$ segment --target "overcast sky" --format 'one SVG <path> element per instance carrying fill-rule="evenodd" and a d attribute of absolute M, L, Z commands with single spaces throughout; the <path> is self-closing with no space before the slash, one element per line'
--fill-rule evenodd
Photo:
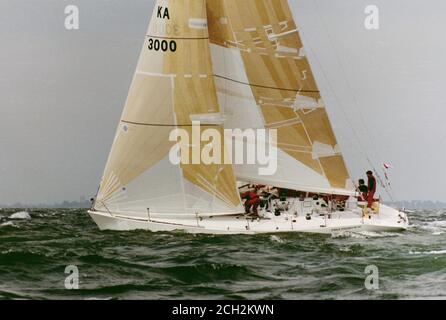
<path fill-rule="evenodd" d="M 80 196 L 90 197 L 96 192 L 127 93 L 153 6 L 153 0 L 0 0 L 0 203 L 50 203 L 66 200 L 78 200 Z M 444 149 L 446 108 L 446 45 L 444 41 L 446 2 L 442 0 L 289 0 L 293 9 L 336 131 L 351 171 L 355 178 L 368 168 L 364 148 L 378 167 L 383 161 L 394 164 L 391 174 L 396 199 L 446 200 L 444 188 L 446 153 Z M 70 4 L 78 5 L 80 10 L 80 31 L 67 31 L 64 27 L 64 7 Z M 372 3 L 380 8 L 380 30 L 369 31 L 364 28 L 365 8 Z"/>

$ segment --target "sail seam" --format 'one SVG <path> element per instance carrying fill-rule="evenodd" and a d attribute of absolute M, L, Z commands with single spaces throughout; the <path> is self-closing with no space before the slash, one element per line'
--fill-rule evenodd
<path fill-rule="evenodd" d="M 170 37 L 160 36 L 146 35 L 146 37 L 151 38 L 160 39 L 177 40 L 208 40 L 211 38 L 207 37 Z"/>
<path fill-rule="evenodd" d="M 248 86 L 269 89 L 284 91 L 300 92 L 305 93 L 320 93 L 320 91 L 318 90 L 303 90 L 295 89 L 283 88 L 267 86 L 254 84 L 244 82 L 226 77 L 219 75 L 214 75 L 214 77 L 224 79 L 233 82 L 241 84 Z"/>
<path fill-rule="evenodd" d="M 130 124 L 135 125 L 144 126 L 163 127 L 193 127 L 197 125 L 191 124 L 164 124 L 146 123 L 134 122 L 125 120 L 121 120 L 122 123 Z M 221 126 L 218 124 L 208 124 L 200 123 L 200 126 L 205 127 Z"/>
<path fill-rule="evenodd" d="M 155 77 L 175 78 L 178 75 L 174 74 L 167 74 L 159 73 L 147 72 L 138 70 L 137 69 L 136 74 L 141 75 Z"/>

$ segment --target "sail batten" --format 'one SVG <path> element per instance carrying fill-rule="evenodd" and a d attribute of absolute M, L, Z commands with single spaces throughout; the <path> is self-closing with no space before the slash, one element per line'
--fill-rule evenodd
<path fill-rule="evenodd" d="M 294 88 L 287 88 L 275 87 L 263 85 L 252 83 L 245 82 L 235 79 L 230 78 L 220 75 L 214 75 L 214 77 L 223 79 L 241 84 L 252 87 L 256 87 L 265 89 L 269 89 L 281 91 L 289 91 L 303 93 L 320 93 L 320 91 L 318 90 L 305 90 Z"/>

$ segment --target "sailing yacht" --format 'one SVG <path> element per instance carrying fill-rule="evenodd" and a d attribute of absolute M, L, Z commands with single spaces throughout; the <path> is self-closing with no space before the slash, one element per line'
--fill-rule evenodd
<path fill-rule="evenodd" d="M 157 0 L 124 109 L 94 204 L 89 214 L 101 230 L 130 230 L 171 231 L 180 230 L 192 233 L 225 234 L 248 234 L 294 232 L 321 233 L 327 234 L 345 231 L 397 231 L 406 229 L 409 223 L 407 214 L 375 202 L 373 212 L 365 212 L 356 192 L 334 133 L 293 16 L 286 0 Z M 196 119 L 200 119 L 202 127 L 214 129 L 222 134 L 227 129 L 276 129 L 278 141 L 269 147 L 275 150 L 278 169 L 271 175 L 260 175 L 257 164 L 173 163 L 170 155 L 176 143 L 170 139 L 173 130 L 181 129 L 193 136 Z M 262 197 L 258 216 L 247 215 L 240 194 L 240 185 L 261 184 L 268 190 L 274 187 L 285 192 L 274 195 L 266 191 Z M 224 138 L 221 148 L 226 147 Z M 198 144 L 200 150 L 206 146 Z"/>

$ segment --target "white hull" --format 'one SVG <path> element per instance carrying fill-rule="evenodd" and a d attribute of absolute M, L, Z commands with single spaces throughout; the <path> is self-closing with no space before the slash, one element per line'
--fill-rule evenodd
<path fill-rule="evenodd" d="M 252 234 L 289 233 L 294 232 L 324 234 L 329 234 L 346 232 L 377 231 L 402 231 L 407 229 L 409 224 L 407 216 L 403 213 L 389 207 L 381 206 L 380 214 L 374 214 L 370 218 L 363 218 L 360 209 L 333 213 L 329 216 L 312 215 L 311 220 L 307 220 L 306 216 L 296 216 L 285 213 L 278 217 L 272 216 L 266 219 L 254 219 L 241 216 L 228 216 L 201 218 L 179 219 L 150 219 L 133 218 L 127 215 L 123 216 L 118 214 L 90 211 L 89 214 L 101 230 L 129 231 L 134 230 L 146 230 L 154 232 L 163 232 L 180 231 L 198 234 Z"/>

